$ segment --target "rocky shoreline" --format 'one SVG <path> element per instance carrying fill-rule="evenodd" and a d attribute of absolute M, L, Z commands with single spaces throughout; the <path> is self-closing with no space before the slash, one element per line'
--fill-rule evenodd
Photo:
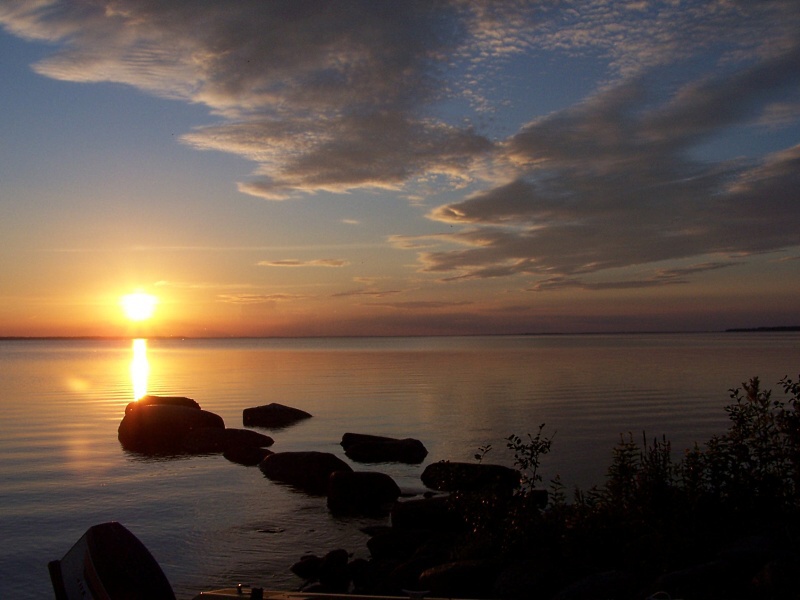
<path fill-rule="evenodd" d="M 767 513 L 753 517 L 752 508 L 707 504 L 687 507 L 668 486 L 648 486 L 647 515 L 616 497 L 617 506 L 602 506 L 611 499 L 609 490 L 591 490 L 569 505 L 557 485 L 550 491 L 539 489 L 525 471 L 481 462 L 431 462 L 419 473 L 426 493 L 406 498 L 389 475 L 373 470 L 356 471 L 338 456 L 324 452 L 272 452 L 273 438 L 250 429 L 227 429 L 219 416 L 204 411 L 189 398 L 148 396 L 128 406 L 119 428 L 119 440 L 127 451 L 151 454 L 204 454 L 218 451 L 234 463 L 258 467 L 268 479 L 288 484 L 310 495 L 325 497 L 330 511 L 337 515 L 388 515 L 390 525 L 367 528 L 369 559 L 353 559 L 349 549 L 335 548 L 323 556 L 301 556 L 289 569 L 304 582 L 298 589 L 303 592 L 401 596 L 412 594 L 454 598 L 537 598 L 557 600 L 674 598 L 737 599 L 800 598 L 800 551 L 797 514 Z M 351 462 L 375 465 L 390 462 L 422 464 L 428 453 L 421 441 L 347 432 L 342 435 L 342 449 Z M 243 424 L 254 427 L 285 428 L 312 415 L 294 408 L 275 404 L 243 410 Z"/>

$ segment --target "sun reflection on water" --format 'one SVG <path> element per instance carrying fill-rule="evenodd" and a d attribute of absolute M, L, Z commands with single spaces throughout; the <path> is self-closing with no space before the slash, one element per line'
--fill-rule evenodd
<path fill-rule="evenodd" d="M 147 394 L 148 380 L 150 367 L 147 356 L 147 339 L 134 339 L 132 344 L 133 356 L 130 366 L 130 370 L 133 389 L 134 400 L 138 400 Z"/>

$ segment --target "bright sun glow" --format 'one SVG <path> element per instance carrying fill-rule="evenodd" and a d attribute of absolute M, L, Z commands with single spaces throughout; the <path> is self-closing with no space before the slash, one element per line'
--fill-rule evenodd
<path fill-rule="evenodd" d="M 158 300 L 155 296 L 140 292 L 130 294 L 126 295 L 121 298 L 121 305 L 127 317 L 133 321 L 142 321 L 150 318 L 154 313 Z"/>

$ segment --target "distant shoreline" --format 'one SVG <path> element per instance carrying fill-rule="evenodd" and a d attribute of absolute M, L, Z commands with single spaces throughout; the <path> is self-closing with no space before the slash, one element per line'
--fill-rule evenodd
<path fill-rule="evenodd" d="M 351 335 L 329 336 L 177 336 L 126 336 L 122 335 L 102 336 L 0 336 L 0 341 L 101 341 L 128 340 L 140 337 L 150 340 L 218 340 L 277 339 L 316 339 L 327 338 L 334 339 L 365 338 L 444 337 L 506 337 L 521 336 L 544 337 L 579 335 L 591 336 L 596 335 L 642 335 L 665 334 L 697 334 L 720 333 L 800 332 L 800 325 L 792 326 L 766 326 L 747 328 L 730 328 L 723 330 L 693 331 L 598 331 L 576 332 L 529 332 L 486 334 L 418 335 L 401 335 L 397 336 L 383 335 Z"/>
<path fill-rule="evenodd" d="M 732 332 L 736 333 L 745 332 L 796 332 L 800 331 L 800 326 L 779 326 L 775 327 L 767 327 L 745 328 L 736 328 L 726 329 L 725 332 Z"/>

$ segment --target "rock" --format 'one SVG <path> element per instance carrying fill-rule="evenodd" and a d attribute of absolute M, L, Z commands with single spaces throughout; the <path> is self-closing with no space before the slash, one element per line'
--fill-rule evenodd
<path fill-rule="evenodd" d="M 224 457 L 230 461 L 247 466 L 256 466 L 272 453 L 267 447 L 273 445 L 274 441 L 271 437 L 265 435 L 251 430 L 230 428 L 225 430 L 226 436 L 225 448 L 223 452 Z"/>
<path fill-rule="evenodd" d="M 497 561 L 489 560 L 465 560 L 441 564 L 426 570 L 419 576 L 419 589 L 429 590 L 429 595 L 448 598 L 487 598 L 491 594 L 494 582 L 500 572 L 500 566 Z"/>
<path fill-rule="evenodd" d="M 349 555 L 345 549 L 337 549 L 329 552 L 322 558 L 315 555 L 305 555 L 298 562 L 294 563 L 290 569 L 294 574 L 310 583 L 302 588 L 309 594 L 312 590 L 316 593 L 344 593 L 348 592 L 351 576 L 350 570 L 348 567 Z"/>
<path fill-rule="evenodd" d="M 130 403 L 126 406 L 125 415 L 139 406 L 152 405 L 161 405 L 182 406 L 192 408 L 201 409 L 200 405 L 194 400 L 188 397 L 166 396 L 146 395 L 136 401 Z"/>
<path fill-rule="evenodd" d="M 257 466 L 268 456 L 274 453 L 266 448 L 257 447 L 239 446 L 235 446 L 225 450 L 222 455 L 229 461 L 246 466 Z"/>
<path fill-rule="evenodd" d="M 192 453 L 222 453 L 231 451 L 235 453 L 237 449 L 245 449 L 264 448 L 272 445 L 275 441 L 270 437 L 252 430 L 230 428 L 220 429 L 203 428 L 189 433 L 184 439 L 182 445 L 185 451 Z"/>
<path fill-rule="evenodd" d="M 303 579 L 307 581 L 317 580 L 319 577 L 320 569 L 323 559 L 315 555 L 306 555 L 301 557 L 299 561 L 293 564 L 290 568 L 291 572 Z"/>
<path fill-rule="evenodd" d="M 181 442 L 181 450 L 191 454 L 205 454 L 220 453 L 224 451 L 225 447 L 225 429 L 213 428 L 206 427 L 188 432 Z"/>
<path fill-rule="evenodd" d="M 421 529 L 442 532 L 452 532 L 465 530 L 465 523 L 463 517 L 454 510 L 448 497 L 437 497 L 399 501 L 394 504 L 391 513 L 391 521 L 393 529 Z"/>
<path fill-rule="evenodd" d="M 475 463 L 441 461 L 427 465 L 421 476 L 422 482 L 431 489 L 442 491 L 470 491 L 490 488 L 508 491 L 518 488 L 520 484 L 520 474 L 513 469 L 499 465 Z"/>
<path fill-rule="evenodd" d="M 271 437 L 255 431 L 247 429 L 227 428 L 225 431 L 225 443 L 226 449 L 237 447 L 252 447 L 265 448 L 273 445 L 275 441 Z"/>
<path fill-rule="evenodd" d="M 118 438 L 125 449 L 146 453 L 183 452 L 183 442 L 190 433 L 205 428 L 218 429 L 222 430 L 225 426 L 222 418 L 215 414 L 198 408 L 176 405 L 150 404 L 135 407 L 123 417 L 118 430 Z"/>
<path fill-rule="evenodd" d="M 370 562 L 363 558 L 357 558 L 350 561 L 347 568 L 350 579 L 353 585 L 352 593 L 356 595 L 368 593 L 365 590 L 369 589 L 374 583 L 372 577 L 372 570 Z"/>
<path fill-rule="evenodd" d="M 335 593 L 342 594 L 348 592 L 350 581 L 350 573 L 348 569 L 349 556 L 347 551 L 343 549 L 336 549 L 326 554 L 322 559 L 319 571 L 319 581 L 325 593 Z"/>
<path fill-rule="evenodd" d="M 398 462 L 410 464 L 420 464 L 429 453 L 421 441 L 411 438 L 400 439 L 363 434 L 345 433 L 342 438 L 341 445 L 350 459 L 359 462 Z"/>
<path fill-rule="evenodd" d="M 306 492 L 317 495 L 323 495 L 327 493 L 329 476 L 335 471 L 352 471 L 351 467 L 333 454 L 314 451 L 307 451 L 303 452 L 283 452 L 270 454 L 258 466 L 269 479 L 290 484 Z"/>
<path fill-rule="evenodd" d="M 244 426 L 255 426 L 267 428 L 282 428 L 311 417 L 312 415 L 302 410 L 286 406 L 276 403 L 244 409 L 243 414 L 243 422 Z"/>
<path fill-rule="evenodd" d="M 329 476 L 327 495 L 327 505 L 334 512 L 371 514 L 383 511 L 388 512 L 389 505 L 396 501 L 402 492 L 391 476 L 378 472 L 368 472 L 336 471 Z"/>

